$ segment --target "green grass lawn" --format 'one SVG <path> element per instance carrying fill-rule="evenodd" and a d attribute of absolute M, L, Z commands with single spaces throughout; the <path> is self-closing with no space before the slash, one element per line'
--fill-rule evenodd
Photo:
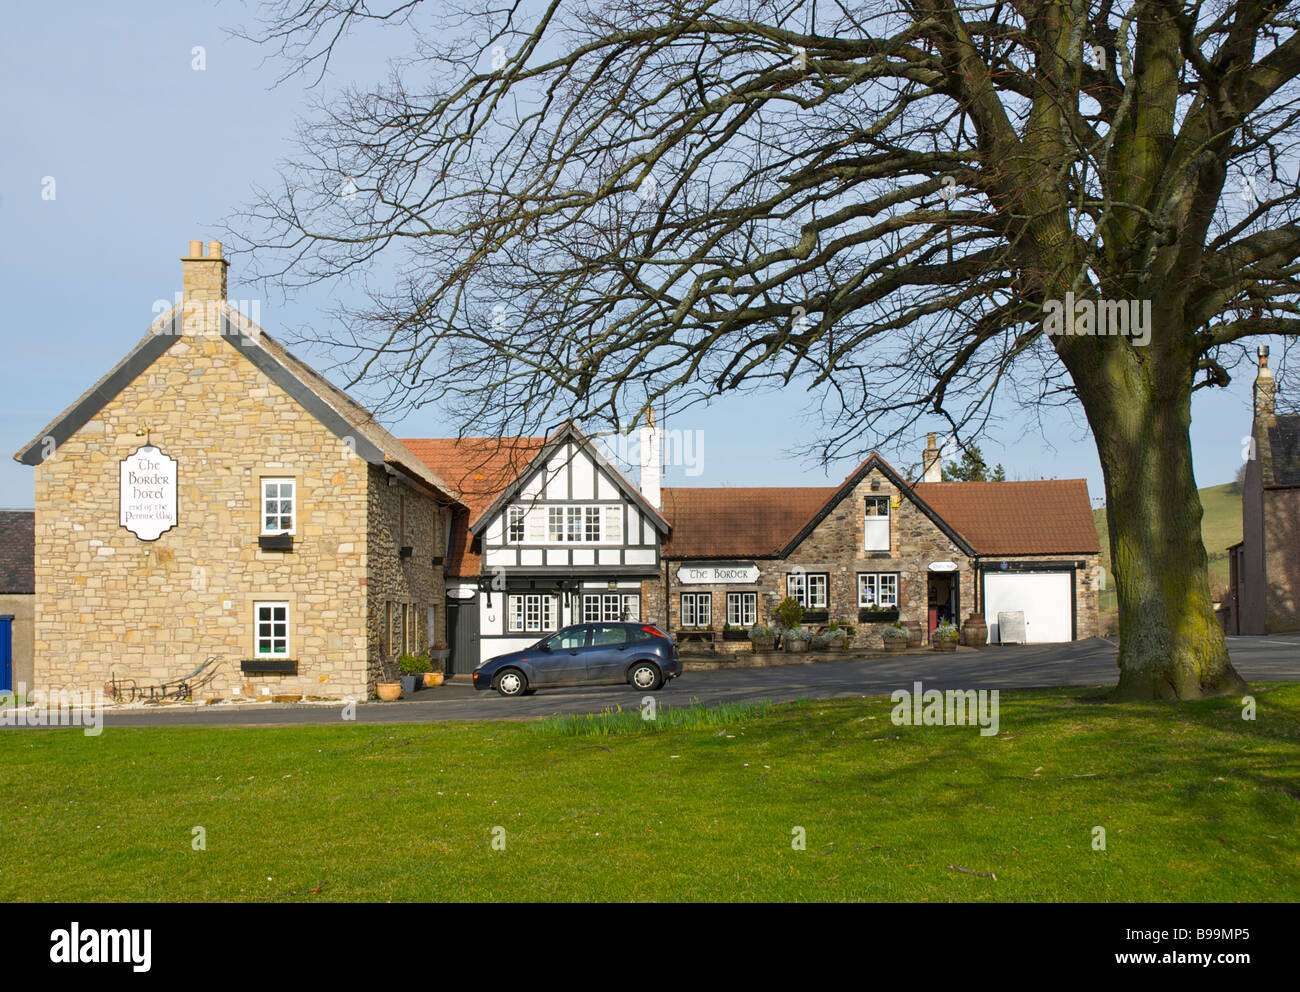
<path fill-rule="evenodd" d="M 1216 597 L 1227 588 L 1229 578 L 1228 547 L 1242 540 L 1241 495 L 1235 485 L 1230 483 L 1198 490 L 1203 509 L 1202 536 L 1208 558 L 1211 592 Z M 1111 568 L 1109 542 L 1107 530 L 1106 508 L 1093 510 L 1094 521 L 1102 551 L 1101 562 L 1107 573 L 1107 588 L 1100 594 L 1099 604 L 1102 615 L 1117 611 L 1117 602 Z"/>
<path fill-rule="evenodd" d="M 975 727 L 895 727 L 888 697 L 738 708 L 656 727 L 632 719 L 250 729 L 107 729 L 98 739 L 70 729 L 0 732 L 0 784 L 9 804 L 0 828 L 0 900 L 53 900 L 1268 900 L 1300 899 L 1300 685 L 1257 685 L 1258 719 L 1244 722 L 1238 699 L 1179 705 L 1097 703 L 1103 689 L 1003 693 L 998 737 L 981 737 Z M 191 849 L 195 826 L 206 828 L 206 851 Z M 806 830 L 806 851 L 791 849 L 795 827 Z M 1106 850 L 1093 850 L 1093 828 L 1106 829 Z M 505 851 L 491 847 L 497 827 L 504 828 Z"/>

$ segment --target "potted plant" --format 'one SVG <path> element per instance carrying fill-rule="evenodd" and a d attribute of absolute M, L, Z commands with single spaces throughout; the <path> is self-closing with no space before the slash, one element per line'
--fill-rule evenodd
<path fill-rule="evenodd" d="M 812 637 L 809 631 L 801 627 L 793 627 L 785 631 L 784 638 L 784 648 L 792 653 L 802 653 L 808 651 Z"/>
<path fill-rule="evenodd" d="M 399 665 L 402 689 L 405 694 L 413 694 L 419 688 L 423 687 L 425 674 L 431 672 L 432 667 L 428 659 L 422 655 L 413 655 L 405 652 L 399 659 Z"/>
<path fill-rule="evenodd" d="M 948 621 L 939 624 L 931 636 L 933 648 L 939 651 L 955 651 L 959 635 L 958 629 Z"/>
<path fill-rule="evenodd" d="M 433 646 L 429 651 L 430 661 L 444 660 L 449 656 L 450 650 L 445 639 L 441 637 L 437 637 Z"/>
<path fill-rule="evenodd" d="M 774 612 L 775 618 L 783 629 L 791 630 L 799 627 L 804 619 L 804 609 L 793 597 L 786 596 L 777 606 Z"/>
<path fill-rule="evenodd" d="M 748 634 L 744 627 L 728 624 L 723 627 L 723 641 L 742 641 L 746 639 Z"/>
<path fill-rule="evenodd" d="M 379 699 L 386 702 L 395 701 L 401 697 L 403 686 L 398 677 L 398 668 L 391 660 L 381 661 L 381 674 L 376 686 L 376 693 Z"/>
<path fill-rule="evenodd" d="M 853 645 L 853 636 L 857 631 L 852 624 L 841 624 L 838 619 L 831 627 L 839 627 L 844 636 L 840 642 L 840 651 L 848 651 Z"/>
<path fill-rule="evenodd" d="M 883 646 L 886 651 L 892 653 L 900 653 L 909 647 L 910 641 L 910 631 L 900 623 L 895 622 L 882 628 Z"/>
<path fill-rule="evenodd" d="M 756 624 L 748 630 L 747 635 L 752 643 L 755 651 L 770 651 L 774 648 L 776 636 L 773 630 L 762 624 Z"/>

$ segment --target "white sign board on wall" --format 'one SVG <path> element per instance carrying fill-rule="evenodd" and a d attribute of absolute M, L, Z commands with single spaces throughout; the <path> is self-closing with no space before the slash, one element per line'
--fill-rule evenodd
<path fill-rule="evenodd" d="M 760 572 L 758 566 L 751 562 L 722 562 L 724 563 L 682 564 L 677 573 L 678 582 L 682 584 L 757 584 Z"/>
<path fill-rule="evenodd" d="M 152 541 L 177 525 L 177 462 L 152 444 L 138 449 L 120 463 L 120 524 L 143 541 Z"/>

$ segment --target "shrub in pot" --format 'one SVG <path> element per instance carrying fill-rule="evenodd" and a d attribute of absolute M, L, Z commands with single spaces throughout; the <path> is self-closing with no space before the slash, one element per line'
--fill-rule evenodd
<path fill-rule="evenodd" d="M 432 667 L 428 658 L 423 656 L 405 653 L 398 659 L 398 665 L 401 676 L 401 684 L 403 692 L 407 694 L 413 694 L 424 682 L 423 676 L 431 671 Z"/>
<path fill-rule="evenodd" d="M 900 623 L 893 623 L 882 628 L 882 634 L 885 651 L 900 653 L 910 645 L 910 631 Z"/>
<path fill-rule="evenodd" d="M 851 646 L 856 632 L 854 625 L 833 621 L 830 626 L 829 631 L 831 639 L 831 647 L 836 648 L 843 652 L 847 652 Z"/>
<path fill-rule="evenodd" d="M 793 653 L 799 653 L 806 652 L 809 648 L 812 637 L 809 631 L 801 627 L 794 627 L 787 630 L 784 635 L 784 643 L 785 649 Z"/>
<path fill-rule="evenodd" d="M 958 629 L 952 624 L 945 621 L 936 628 L 931 637 L 934 649 L 941 651 L 955 651 L 959 635 Z"/>
<path fill-rule="evenodd" d="M 804 616 L 804 608 L 792 597 L 787 596 L 777 606 L 774 611 L 774 615 L 780 626 L 787 630 L 799 629 Z"/>
<path fill-rule="evenodd" d="M 748 636 L 755 651 L 770 651 L 774 647 L 776 635 L 773 630 L 762 624 L 756 624 L 748 630 Z"/>

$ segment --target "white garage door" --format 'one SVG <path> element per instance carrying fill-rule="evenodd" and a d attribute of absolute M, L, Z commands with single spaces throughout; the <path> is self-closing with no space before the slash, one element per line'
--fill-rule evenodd
<path fill-rule="evenodd" d="M 984 613 L 989 632 L 989 643 L 1000 643 L 997 619 L 999 612 L 1023 612 L 1025 619 L 1027 643 L 1063 642 L 1072 640 L 1071 572 L 1007 572 L 1003 573 L 986 573 L 984 581 Z"/>

